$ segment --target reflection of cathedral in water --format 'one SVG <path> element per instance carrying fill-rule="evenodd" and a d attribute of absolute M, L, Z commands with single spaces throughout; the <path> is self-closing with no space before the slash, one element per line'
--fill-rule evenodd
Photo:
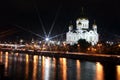
<path fill-rule="evenodd" d="M 85 40 L 93 45 L 97 44 L 99 38 L 98 37 L 97 29 L 97 25 L 94 23 L 91 30 L 89 27 L 89 20 L 86 18 L 78 18 L 76 21 L 76 30 L 73 30 L 73 25 L 71 25 L 69 26 L 69 30 L 66 34 L 66 39 L 67 43 L 72 45 L 73 44 L 78 43 L 76 42 L 80 39 L 85 39 Z"/>

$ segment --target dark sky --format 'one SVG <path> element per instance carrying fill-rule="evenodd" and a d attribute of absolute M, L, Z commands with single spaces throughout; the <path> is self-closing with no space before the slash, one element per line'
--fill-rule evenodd
<path fill-rule="evenodd" d="M 12 35 L 19 37 L 24 37 L 28 36 L 28 37 L 32 36 L 33 38 L 34 34 L 32 32 L 39 34 L 42 36 L 44 36 L 43 30 L 42 29 L 42 25 L 40 21 L 40 18 L 42 22 L 47 34 L 49 33 L 50 28 L 53 23 L 54 19 L 55 21 L 55 22 L 51 35 L 52 36 L 66 32 L 68 29 L 68 25 L 71 23 L 75 25 L 75 20 L 81 16 L 81 8 L 84 7 L 84 12 L 86 17 L 88 17 L 90 21 L 90 25 L 92 24 L 95 19 L 97 26 L 98 24 L 98 30 L 100 34 L 100 35 L 105 34 L 109 34 L 109 36 L 117 36 L 117 38 L 119 37 L 120 33 L 120 15 L 119 2 L 116 0 L 111 0 L 113 1 L 107 0 L 62 0 L 64 1 L 60 0 L 4 0 L 0 1 L 0 32 L 1 30 L 0 36 L 1 36 L 0 38 L 5 38 L 10 36 L 11 39 L 14 36 Z M 19 26 L 24 28 L 26 30 L 21 29 L 15 26 Z M 55 18 L 56 15 L 56 20 Z M 5 34 L 4 36 L 2 35 Z"/>

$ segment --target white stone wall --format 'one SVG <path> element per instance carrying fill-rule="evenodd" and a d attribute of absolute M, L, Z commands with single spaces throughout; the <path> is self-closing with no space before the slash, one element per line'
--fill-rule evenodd
<path fill-rule="evenodd" d="M 67 43 L 71 44 L 78 43 L 76 42 L 80 39 L 84 39 L 93 45 L 97 44 L 98 40 L 99 40 L 99 36 L 97 32 L 97 26 L 95 25 L 93 25 L 93 30 L 88 30 L 90 31 L 84 30 L 82 29 L 89 29 L 89 20 L 87 19 L 78 19 L 76 22 L 76 29 L 78 29 L 74 32 L 72 32 L 71 28 L 69 28 L 69 32 L 66 33 L 66 39 Z M 79 24 L 80 21 L 81 24 Z"/>

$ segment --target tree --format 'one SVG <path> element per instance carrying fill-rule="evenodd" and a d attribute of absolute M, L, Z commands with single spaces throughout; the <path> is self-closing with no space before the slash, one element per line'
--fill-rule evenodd
<path fill-rule="evenodd" d="M 79 39 L 78 42 L 79 48 L 80 46 L 80 51 L 82 52 L 86 52 L 88 47 L 90 47 L 92 45 L 89 43 L 84 39 Z"/>

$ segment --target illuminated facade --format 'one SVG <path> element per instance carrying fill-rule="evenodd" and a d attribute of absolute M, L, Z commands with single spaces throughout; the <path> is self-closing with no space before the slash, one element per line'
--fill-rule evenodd
<path fill-rule="evenodd" d="M 94 23 L 91 30 L 89 27 L 89 20 L 86 18 L 80 18 L 76 20 L 76 28 L 77 29 L 73 30 L 73 25 L 71 25 L 69 26 L 69 30 L 66 34 L 66 41 L 67 43 L 72 45 L 78 42 L 79 39 L 85 39 L 85 40 L 93 45 L 97 44 L 98 40 L 99 40 L 99 36 L 97 32 L 97 25 Z"/>

